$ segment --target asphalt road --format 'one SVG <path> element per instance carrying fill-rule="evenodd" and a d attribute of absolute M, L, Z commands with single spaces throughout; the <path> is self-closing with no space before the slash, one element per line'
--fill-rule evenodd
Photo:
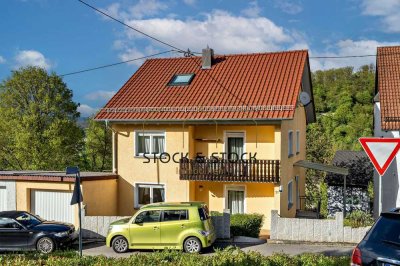
<path fill-rule="evenodd" d="M 350 256 L 354 247 L 355 246 L 335 246 L 321 245 L 299 244 L 271 244 L 266 243 L 262 244 L 255 245 L 245 244 L 235 244 L 240 248 L 245 251 L 256 251 L 266 256 L 272 255 L 274 253 L 284 253 L 290 255 L 295 255 L 305 253 L 311 253 L 322 254 L 330 256 L 343 256 L 345 255 Z M 153 252 L 149 251 L 138 250 L 130 251 L 126 253 L 120 254 L 115 253 L 112 249 L 107 247 L 103 244 L 90 244 L 85 246 L 83 252 L 84 255 L 92 255 L 90 256 L 103 255 L 109 257 L 128 257 L 136 253 L 140 253 Z M 213 248 L 222 248 L 226 247 L 231 244 L 225 243 L 216 243 Z M 205 250 L 202 254 L 207 255 L 212 255 L 214 251 L 210 248 Z"/>

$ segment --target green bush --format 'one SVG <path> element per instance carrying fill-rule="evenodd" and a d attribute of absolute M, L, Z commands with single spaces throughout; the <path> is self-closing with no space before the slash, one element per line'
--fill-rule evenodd
<path fill-rule="evenodd" d="M 295 265 L 300 266 L 304 265 L 309 266 L 324 266 L 349 265 L 350 261 L 349 257 L 329 257 L 319 254 L 307 254 L 292 256 L 281 254 L 276 254 L 266 257 L 257 252 L 245 252 L 237 248 L 229 247 L 223 250 L 218 250 L 211 256 L 206 256 L 195 254 L 189 254 L 178 251 L 171 251 L 167 250 L 159 252 L 154 252 L 134 254 L 127 258 L 108 258 L 104 256 L 85 256 L 80 259 L 76 252 L 56 253 L 49 255 L 42 255 L 35 253 L 0 255 L 0 265 L 26 266 L 35 265 L 50 266 L 73 265 L 71 266 L 110 265 L 114 266 L 131 265 L 135 265 L 139 266 L 144 265 L 186 266 L 197 265 L 230 266 L 242 265 L 253 266 L 278 266 L 285 265 L 290 266 Z"/>
<path fill-rule="evenodd" d="M 353 228 L 363 227 L 370 226 L 374 223 L 374 220 L 372 216 L 368 213 L 361 211 L 357 210 L 359 211 L 354 211 L 350 214 L 348 214 L 344 220 L 344 226 L 349 226 Z"/>
<path fill-rule="evenodd" d="M 231 217 L 230 225 L 231 233 L 233 236 L 245 236 L 258 238 L 259 236 L 260 231 L 263 224 L 264 216 L 260 214 L 232 214 Z"/>

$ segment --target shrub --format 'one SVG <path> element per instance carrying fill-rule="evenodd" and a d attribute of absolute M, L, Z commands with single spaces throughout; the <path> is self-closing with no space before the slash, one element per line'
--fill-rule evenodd
<path fill-rule="evenodd" d="M 350 215 L 349 213 L 344 220 L 344 226 L 349 226 L 353 228 L 363 227 L 370 226 L 374 223 L 374 220 L 372 216 L 368 213 L 358 210 L 357 211 L 353 211 Z"/>
<path fill-rule="evenodd" d="M 50 265 L 55 266 L 68 265 L 87 266 L 94 265 L 98 266 L 103 265 L 111 265 L 115 266 L 130 265 L 135 265 L 139 266 L 144 265 L 186 266 L 197 265 L 230 266 L 240 266 L 244 265 L 251 266 L 278 266 L 285 265 L 290 266 L 294 265 L 303 266 L 320 266 L 349 265 L 350 261 L 350 257 L 329 257 L 319 254 L 306 254 L 291 256 L 284 254 L 276 254 L 266 257 L 257 252 L 252 251 L 248 252 L 243 251 L 238 248 L 229 247 L 223 250 L 218 250 L 211 256 L 206 256 L 195 254 L 189 254 L 178 251 L 165 250 L 160 252 L 154 252 L 134 254 L 127 258 L 108 258 L 104 256 L 85 256 L 80 259 L 76 252 L 63 253 L 59 252 L 49 255 L 42 255 L 37 253 L 15 254 L 9 254 L 0 256 L 0 265 L 11 265 L 15 266 L 36 265 Z"/>
<path fill-rule="evenodd" d="M 263 224 L 264 216 L 260 214 L 232 214 L 231 217 L 230 225 L 231 233 L 233 236 L 245 236 L 258 238 L 261 228 Z"/>

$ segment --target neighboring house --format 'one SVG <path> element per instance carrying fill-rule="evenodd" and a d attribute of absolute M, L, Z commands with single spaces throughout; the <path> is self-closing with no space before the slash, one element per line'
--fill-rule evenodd
<path fill-rule="evenodd" d="M 0 171 L 0 211 L 13 210 L 21 210 L 30 212 L 40 216 L 45 219 L 72 223 L 78 226 L 78 209 L 77 205 L 70 206 L 75 178 L 71 176 L 66 176 L 65 173 L 45 171 Z M 81 172 L 81 183 L 83 199 L 83 206 L 87 215 L 106 215 L 108 216 L 117 214 L 117 175 L 110 173 L 103 173 Z"/>
<path fill-rule="evenodd" d="M 376 95 L 374 99 L 374 136 L 379 137 L 400 138 L 400 70 L 399 66 L 400 58 L 400 46 L 394 46 L 392 47 L 377 47 L 377 53 L 376 76 Z M 388 211 L 393 208 L 400 207 L 400 177 L 399 173 L 400 163 L 400 154 L 398 154 L 391 164 L 381 179 L 376 171 L 374 176 L 375 192 L 374 212 L 376 216 L 381 212 Z M 380 180 L 382 185 L 380 187 Z"/>
<path fill-rule="evenodd" d="M 341 150 L 336 152 L 332 161 L 332 165 L 349 169 L 349 175 L 346 176 L 346 213 L 349 213 L 355 210 L 360 210 L 369 213 L 372 211 L 371 206 L 371 200 L 368 190 L 369 183 L 373 180 L 374 169 L 368 157 L 364 151 L 351 151 Z M 332 217 L 337 212 L 343 212 L 344 180 L 345 176 L 332 173 L 328 173 L 326 176 L 325 181 L 328 186 L 328 215 Z"/>
<path fill-rule="evenodd" d="M 306 50 L 285 52 L 213 56 L 213 49 L 204 49 L 202 57 L 165 58 L 147 60 L 97 115 L 95 119 L 106 121 L 113 131 L 113 167 L 118 176 L 118 215 L 131 215 L 143 205 L 156 202 L 205 201 L 212 212 L 230 209 L 231 213 L 261 213 L 267 217 L 263 229 L 269 229 L 271 210 L 276 208 L 283 217 L 295 217 L 299 195 L 304 195 L 305 185 L 305 170 L 292 164 L 305 158 L 306 125 L 315 121 L 308 54 Z M 306 99 L 310 97 L 311 103 L 304 106 L 299 101 L 300 92 Z M 181 159 L 181 154 L 188 157 Z"/>

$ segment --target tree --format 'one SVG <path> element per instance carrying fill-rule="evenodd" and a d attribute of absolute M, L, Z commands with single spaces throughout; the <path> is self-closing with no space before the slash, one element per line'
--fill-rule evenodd
<path fill-rule="evenodd" d="M 84 159 L 84 166 L 86 170 L 94 171 L 98 171 L 111 170 L 112 166 L 112 137 L 111 130 L 107 128 L 106 123 L 95 121 L 92 117 L 89 121 L 88 127 L 85 132 L 86 134 L 85 140 Z"/>
<path fill-rule="evenodd" d="M 77 125 L 76 121 L 80 115 L 77 109 L 78 105 L 72 101 L 73 94 L 60 77 L 53 73 L 49 74 L 43 69 L 36 67 L 26 67 L 12 72 L 12 76 L 0 83 L 0 168 L 4 169 L 35 170 L 64 170 L 67 165 L 79 165 L 83 141 L 83 132 Z"/>

